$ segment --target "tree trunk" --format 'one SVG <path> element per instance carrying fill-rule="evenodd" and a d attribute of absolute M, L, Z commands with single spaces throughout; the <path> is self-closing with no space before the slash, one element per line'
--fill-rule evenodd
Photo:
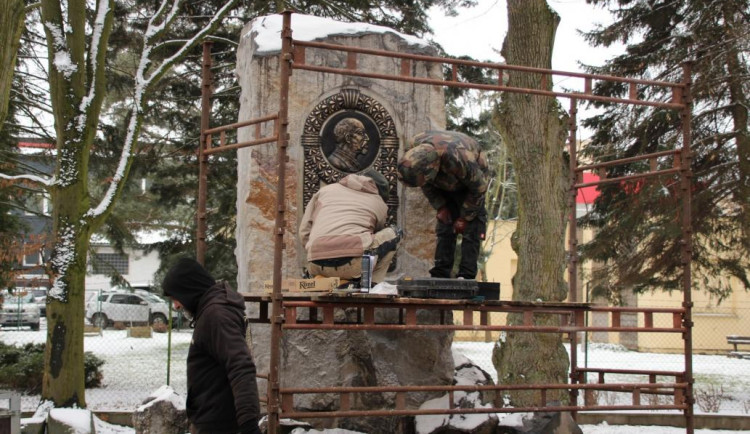
<path fill-rule="evenodd" d="M 86 408 L 85 399 L 83 341 L 85 279 L 90 235 L 96 228 L 90 219 L 86 220 L 85 213 L 89 210 L 88 173 L 88 159 L 81 151 L 90 149 L 90 141 L 86 144 L 75 127 L 75 104 L 67 107 L 55 107 L 55 115 L 61 117 L 62 124 L 67 126 L 57 140 L 58 164 L 56 171 L 57 184 L 53 190 L 53 233 L 56 237 L 50 263 L 50 273 L 55 279 L 54 284 L 48 295 L 47 322 L 47 343 L 45 355 L 45 373 L 43 383 L 42 399 L 54 402 L 55 407 L 73 407 Z"/>
<path fill-rule="evenodd" d="M 88 186 L 89 154 L 96 130 L 87 115 L 97 116 L 104 88 L 102 83 L 94 92 L 94 97 L 89 105 L 82 104 L 87 90 L 86 41 L 84 31 L 65 33 L 65 26 L 81 29 L 85 28 L 85 3 L 70 2 L 65 11 L 58 0 L 42 0 L 42 13 L 48 45 L 51 100 L 55 120 L 57 160 L 55 171 L 55 183 L 52 189 L 54 246 L 50 260 L 49 271 L 55 282 L 48 294 L 47 335 L 42 400 L 53 402 L 55 407 L 74 407 L 85 408 L 85 390 L 83 340 L 85 277 L 90 233 L 95 229 L 92 220 L 85 217 L 90 205 Z M 74 69 L 62 62 L 55 63 L 57 52 L 66 52 Z M 61 40 L 57 34 L 65 34 L 65 40 Z"/>
<path fill-rule="evenodd" d="M 563 301 L 567 293 L 563 276 L 565 261 L 564 239 L 567 183 L 563 156 L 565 136 L 563 113 L 555 98 L 505 92 L 497 117 L 498 127 L 509 150 L 510 157 L 515 169 L 519 196 L 517 229 L 512 244 L 518 256 L 517 272 L 513 279 L 513 300 L 530 301 Z M 560 334 L 532 333 L 507 333 L 505 342 L 500 342 L 493 357 L 500 384 L 566 383 L 569 360 Z M 507 0 L 509 26 L 502 53 L 508 64 L 551 69 L 551 57 L 559 16 L 549 8 L 545 0 Z M 508 85 L 529 88 L 552 89 L 551 77 L 510 71 Z M 515 406 L 540 405 L 538 391 L 511 393 L 511 404 Z M 558 326 L 559 317 L 541 317 L 537 315 L 534 322 L 538 325 Z M 521 314 L 508 315 L 508 325 L 520 325 L 524 322 Z M 568 394 L 561 392 L 555 395 L 548 395 L 549 400 L 565 401 Z"/>
<path fill-rule="evenodd" d="M 21 34 L 24 27 L 25 15 L 25 5 L 23 0 L 0 0 L 0 10 L 4 11 L 0 18 L 0 65 L 3 65 L 0 69 L 0 128 L 1 130 L 8 112 L 8 107 L 13 76 L 15 68 L 16 56 L 19 46 Z"/>
<path fill-rule="evenodd" d="M 61 297 L 48 297 L 49 301 L 47 308 L 47 340 L 45 356 L 45 368 L 42 397 L 43 401 L 52 401 L 55 407 L 72 407 L 85 408 L 84 350 L 83 345 L 85 276 L 86 270 L 86 257 L 89 236 L 73 235 L 75 228 L 70 225 L 62 229 L 61 238 L 57 240 L 53 260 L 69 254 L 73 257 L 63 275 L 59 277 L 56 286 L 65 286 Z M 71 233 L 70 243 L 67 242 L 66 233 Z M 56 223 L 61 222 L 58 216 Z M 63 194 L 61 200 L 67 195 Z"/>

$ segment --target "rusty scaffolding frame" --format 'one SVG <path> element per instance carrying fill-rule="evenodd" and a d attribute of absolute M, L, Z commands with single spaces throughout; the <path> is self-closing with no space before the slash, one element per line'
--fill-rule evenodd
<path fill-rule="evenodd" d="M 278 112 L 264 117 L 209 129 L 212 85 L 211 42 L 203 44 L 202 111 L 200 145 L 198 150 L 199 176 L 197 223 L 197 259 L 203 264 L 205 256 L 208 156 L 214 153 L 277 142 L 277 161 L 287 161 L 288 133 L 288 98 L 290 78 L 293 69 L 421 84 L 567 98 L 570 102 L 567 146 L 570 156 L 568 209 L 568 277 L 569 289 L 568 302 L 558 303 L 545 302 L 441 300 L 398 298 L 375 298 L 371 296 L 284 296 L 281 292 L 282 249 L 285 232 L 285 164 L 278 164 L 278 176 L 274 238 L 273 292 L 268 296 L 244 294 L 246 302 L 258 304 L 259 315 L 251 322 L 271 324 L 270 372 L 259 376 L 268 380 L 268 392 L 265 400 L 270 434 L 279 432 L 279 418 L 310 418 L 547 411 L 569 411 L 574 415 L 580 411 L 650 410 L 681 410 L 685 416 L 686 433 L 694 433 L 692 349 L 691 249 L 691 74 L 689 64 L 683 65 L 683 80 L 679 83 L 645 80 L 444 58 L 297 40 L 292 37 L 291 12 L 283 12 Z M 571 350 L 569 384 L 552 384 L 471 386 L 416 386 L 300 388 L 280 386 L 280 342 L 283 331 L 296 329 L 347 330 L 446 330 L 507 331 L 567 334 Z M 683 303 L 678 308 L 640 308 L 606 307 L 577 302 L 578 268 L 577 226 L 575 200 L 578 189 L 608 183 L 623 182 L 661 175 L 680 176 L 681 251 Z M 682 146 L 675 149 L 590 165 L 577 165 L 577 107 L 579 101 L 595 101 L 662 108 L 678 111 L 681 117 Z M 668 333 L 680 334 L 684 340 L 684 371 L 624 370 L 579 368 L 577 358 L 577 333 L 594 331 Z M 489 408 L 454 408 L 452 398 L 456 391 L 507 391 L 534 390 L 539 392 L 538 406 L 508 408 L 498 399 Z M 340 401 L 339 410 L 315 412 L 294 411 L 294 394 L 338 394 Z M 406 394 L 425 391 L 444 392 L 449 395 L 450 409 L 406 409 Z M 351 407 L 353 393 L 395 393 L 395 409 L 358 410 Z M 400 75 L 379 74 L 357 69 L 358 56 L 375 56 L 399 60 Z M 340 68 L 306 63 L 305 49 L 333 50 L 346 53 L 346 64 Z M 459 65 L 497 70 L 498 84 L 476 83 L 458 79 Z M 423 62 L 450 66 L 452 73 L 448 80 L 413 76 L 413 64 Z M 609 179 L 601 175 L 607 167 L 648 160 L 650 169 L 641 173 Z M 539 88 L 510 87 L 503 83 L 503 71 L 516 71 L 539 76 Z M 615 82 L 628 87 L 628 98 L 606 97 L 593 94 L 595 82 Z M 598 391 L 630 392 L 632 404 L 598 405 L 592 397 Z M 548 79 L 559 77 L 583 80 L 583 91 L 547 91 Z M 639 98 L 639 88 L 656 87 L 671 90 L 671 101 L 650 101 Z M 226 132 L 255 125 L 254 140 L 239 143 L 227 143 Z M 491 325 L 490 313 L 517 313 L 523 316 L 523 325 Z M 419 324 L 416 312 L 423 309 L 440 311 L 441 321 L 437 324 Z M 647 377 L 647 382 L 625 383 L 605 383 L 607 374 Z M 593 312 L 605 313 L 609 319 L 609 326 L 589 326 L 584 315 Z M 570 399 L 568 405 L 547 402 L 547 392 L 567 389 Z M 398 322 L 376 323 L 375 309 L 398 311 Z M 558 315 L 560 326 L 536 326 L 535 315 Z M 356 321 L 338 322 L 334 312 L 339 309 L 356 309 Z M 643 403 L 642 395 L 660 395 L 674 397 L 671 404 Z M 638 315 L 637 326 L 622 326 L 620 320 L 622 313 Z M 454 324 L 445 320 L 448 312 L 463 312 L 463 324 Z M 583 183 L 583 171 L 597 171 L 601 177 L 598 181 Z M 655 318 L 671 317 L 671 327 L 655 327 Z M 659 169 L 657 159 L 673 158 L 671 169 Z M 273 122 L 270 135 L 262 136 L 261 126 Z M 587 383 L 587 374 L 597 374 L 598 383 Z M 674 378 L 672 382 L 658 382 L 658 377 Z M 474 312 L 479 314 L 479 324 L 474 324 Z M 580 391 L 583 395 L 583 403 L 577 402 Z"/>

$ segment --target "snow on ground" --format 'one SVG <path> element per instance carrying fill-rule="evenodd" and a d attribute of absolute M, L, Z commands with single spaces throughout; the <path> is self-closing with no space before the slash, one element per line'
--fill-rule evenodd
<path fill-rule="evenodd" d="M 693 371 L 696 382 L 694 387 L 697 391 L 710 390 L 721 390 L 724 396 L 720 410 L 722 414 L 748 415 L 750 411 L 750 360 L 731 358 L 724 355 L 693 355 Z M 626 369 L 637 370 L 653 369 L 660 371 L 684 371 L 685 357 L 681 354 L 646 353 L 627 350 L 620 346 L 608 344 L 590 344 L 588 354 L 588 368 Z M 473 342 L 454 342 L 454 348 L 461 352 L 497 380 L 497 374 L 491 360 L 493 343 Z M 646 381 L 646 377 L 620 376 L 615 375 L 605 377 L 605 382 L 633 382 Z M 630 402 L 630 394 L 619 394 L 602 392 L 602 400 Z M 579 345 L 577 354 L 579 367 L 583 367 L 585 362 L 584 349 Z M 658 381 L 673 382 L 673 377 L 658 377 Z M 695 413 L 704 413 L 699 405 L 695 405 Z M 596 382 L 596 376 L 591 376 L 589 382 Z M 570 352 L 569 346 L 565 347 Z"/>
<path fill-rule="evenodd" d="M 88 409 L 96 411 L 133 411 L 152 393 L 167 383 L 167 333 L 153 333 L 151 338 L 132 338 L 127 336 L 127 330 L 106 329 L 99 335 L 88 335 L 84 337 L 84 350 L 92 353 L 106 362 L 100 369 L 103 375 L 102 387 L 86 389 L 86 401 Z M 193 330 L 187 330 L 174 330 L 171 337 L 172 343 L 169 384 L 179 395 L 186 396 L 186 365 L 187 353 Z M 46 327 L 41 327 L 40 331 L 36 332 L 25 329 L 18 330 L 5 328 L 0 331 L 0 340 L 7 344 L 44 343 L 46 339 Z M 33 411 L 39 403 L 39 396 L 22 396 L 22 411 Z"/>
<path fill-rule="evenodd" d="M 84 339 L 85 351 L 90 351 L 106 361 L 102 368 L 103 384 L 102 388 L 86 389 L 86 400 L 89 409 L 107 411 L 133 411 L 151 394 L 167 383 L 167 346 L 168 334 L 155 332 L 151 338 L 127 338 L 127 331 L 107 329 L 100 335 L 87 335 Z M 726 399 L 720 410 L 720 414 L 733 414 L 746 415 L 750 412 L 750 360 L 735 359 L 720 355 L 694 355 L 693 362 L 697 390 L 710 384 L 723 388 Z M 651 368 L 666 371 L 680 371 L 684 369 L 684 356 L 677 354 L 644 353 L 629 351 L 614 345 L 589 344 L 588 367 L 605 367 L 615 369 L 642 369 Z M 188 347 L 192 336 L 192 330 L 175 330 L 172 334 L 170 385 L 181 397 L 186 395 L 186 360 Z M 473 342 L 454 342 L 454 348 L 466 356 L 496 379 L 496 372 L 491 361 L 493 343 Z M 603 425 L 583 425 L 583 431 L 587 434 L 621 434 L 637 432 L 645 432 L 657 434 L 670 434 L 683 433 L 685 429 L 666 427 L 609 426 Z M 44 326 L 41 331 L 35 332 L 24 329 L 17 330 L 6 328 L 0 330 L 0 340 L 8 344 L 43 343 L 46 338 Z M 33 411 L 38 404 L 39 396 L 23 396 L 22 411 Z M 736 431 L 695 430 L 700 434 L 736 434 Z M 583 348 L 579 347 L 578 357 L 580 366 L 584 366 Z M 608 382 L 625 381 L 615 377 L 611 379 L 607 377 Z M 696 413 L 702 413 L 701 409 L 696 405 Z M 129 432 L 113 428 L 113 432 Z"/>

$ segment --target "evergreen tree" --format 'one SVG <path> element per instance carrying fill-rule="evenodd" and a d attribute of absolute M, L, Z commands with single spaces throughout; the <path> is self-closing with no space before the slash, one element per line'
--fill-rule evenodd
<path fill-rule="evenodd" d="M 750 41 L 750 2 L 743 0 L 708 1 L 704 0 L 588 0 L 592 4 L 611 7 L 614 23 L 596 29 L 585 36 L 595 46 L 609 46 L 619 41 L 627 45 L 625 53 L 609 60 L 604 66 L 587 68 L 596 73 L 677 82 L 682 80 L 682 63 L 692 61 L 693 138 L 692 142 L 693 196 L 692 206 L 693 254 L 693 274 L 695 286 L 716 294 L 719 300 L 728 294 L 730 275 L 750 289 L 748 255 L 750 251 L 750 136 L 748 132 L 748 96 L 750 89 L 748 58 Z M 586 222 L 598 230 L 596 239 L 582 248 L 584 257 L 606 263 L 594 277 L 595 290 L 613 295 L 624 289 L 642 291 L 658 288 L 670 290 L 679 288 L 680 256 L 677 179 L 665 176 L 628 184 L 605 186 Z M 585 121 L 595 132 L 591 142 L 583 151 L 596 162 L 670 149 L 682 141 L 679 113 L 663 109 L 596 103 L 604 112 Z M 628 87 L 614 82 L 595 86 L 596 94 L 626 96 Z M 673 95 L 642 85 L 638 97 L 668 102 Z M 640 166 L 633 164 L 609 169 L 609 178 L 635 173 Z M 672 164 L 671 158 L 658 161 L 661 167 Z"/>

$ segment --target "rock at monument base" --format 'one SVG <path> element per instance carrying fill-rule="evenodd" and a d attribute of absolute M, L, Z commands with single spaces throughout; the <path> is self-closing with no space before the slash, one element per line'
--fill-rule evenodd
<path fill-rule="evenodd" d="M 291 330 L 284 333 L 281 345 L 282 361 L 280 366 L 282 387 L 320 388 L 336 386 L 357 386 L 448 385 L 453 382 L 453 360 L 451 354 L 453 332 L 415 331 L 297 330 Z M 318 418 L 308 420 L 317 429 L 335 427 L 368 433 L 409 433 L 413 427 L 413 417 L 392 416 L 388 417 Z M 331 411 L 340 409 L 339 394 L 301 394 L 295 396 L 294 407 L 298 411 Z M 351 410 L 378 410 L 395 408 L 396 393 L 370 393 L 366 394 L 351 394 Z M 268 370 L 268 360 L 260 355 L 270 344 L 270 327 L 251 324 L 253 335 L 253 354 L 257 354 L 256 363 L 259 373 Z M 436 396 L 435 392 L 416 392 L 406 394 L 406 408 L 417 408 L 424 402 Z M 379 323 L 398 323 L 398 313 L 378 310 L 374 320 Z M 439 321 L 437 311 L 418 311 L 418 324 L 433 324 Z M 347 320 L 354 321 L 357 314 L 355 310 L 337 311 L 335 315 L 345 315 Z M 265 393 L 266 381 L 258 381 L 261 394 Z"/>
<path fill-rule="evenodd" d="M 491 375 L 485 371 L 460 352 L 453 349 L 454 371 L 454 385 L 494 385 Z M 485 404 L 494 402 L 495 391 L 479 391 L 480 403 Z"/>
<path fill-rule="evenodd" d="M 493 413 L 478 413 L 476 414 L 432 415 L 416 416 L 416 434 L 493 434 L 498 424 L 498 416 Z M 475 408 L 492 407 L 488 404 L 483 405 L 477 392 L 468 393 L 454 392 L 454 406 L 462 408 Z M 448 395 L 425 402 L 420 409 L 449 409 Z"/>
<path fill-rule="evenodd" d="M 417 416 L 415 420 L 416 434 L 490 434 L 494 433 L 499 420 L 495 413 L 478 413 L 476 414 L 434 415 Z M 490 385 L 494 384 L 490 375 L 458 351 L 453 350 L 454 370 L 454 385 Z M 454 406 L 460 408 L 487 408 L 491 406 L 493 394 L 485 392 L 454 392 Z M 448 394 L 424 403 L 419 409 L 449 409 Z"/>
<path fill-rule="evenodd" d="M 501 434 L 582 434 L 582 430 L 572 418 L 569 412 L 549 412 L 547 413 L 522 413 L 512 414 L 503 419 L 497 429 L 496 433 Z"/>
<path fill-rule="evenodd" d="M 178 394 L 169 386 L 162 386 L 144 400 L 142 405 L 137 408 L 132 417 L 135 432 L 141 434 L 180 434 L 188 431 L 188 421 L 185 406 L 185 399 Z"/>

